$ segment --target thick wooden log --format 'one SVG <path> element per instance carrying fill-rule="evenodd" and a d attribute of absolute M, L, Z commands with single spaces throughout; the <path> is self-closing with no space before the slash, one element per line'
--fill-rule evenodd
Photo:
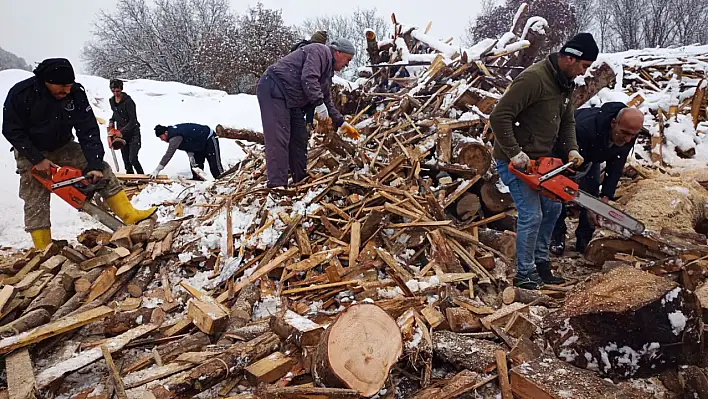
<path fill-rule="evenodd" d="M 324 330 L 322 326 L 290 310 L 286 310 L 278 313 L 272 318 L 270 324 L 272 331 L 279 335 L 284 341 L 289 340 L 293 340 L 299 347 L 312 346 L 317 345 Z"/>
<path fill-rule="evenodd" d="M 160 308 L 141 308 L 133 311 L 129 311 L 119 312 L 104 319 L 101 324 L 103 328 L 103 333 L 111 336 L 121 334 L 143 324 L 147 324 L 151 322 L 152 317 L 155 312 L 159 313 L 164 311 Z"/>
<path fill-rule="evenodd" d="M 466 337 L 450 331 L 436 331 L 432 333 L 433 344 L 433 348 L 435 356 L 451 364 L 459 370 L 466 369 L 481 373 L 487 372 L 492 369 L 495 364 L 495 351 L 504 348 L 490 341 Z"/>
<path fill-rule="evenodd" d="M 0 335 L 5 336 L 13 335 L 21 333 L 44 324 L 50 321 L 51 315 L 46 309 L 39 308 L 27 313 L 10 323 L 1 327 L 0 328 Z"/>
<path fill-rule="evenodd" d="M 239 293 L 236 300 L 231 308 L 229 322 L 225 332 L 226 334 L 230 334 L 249 323 L 252 316 L 252 310 L 256 302 L 260 301 L 260 290 L 258 286 L 254 284 L 244 287 Z"/>
<path fill-rule="evenodd" d="M 654 375 L 666 368 L 678 364 L 695 364 L 700 360 L 702 331 L 699 304 L 694 295 L 672 281 L 629 267 L 619 267 L 580 285 L 567 295 L 564 306 L 557 312 L 550 314 L 544 321 L 544 333 L 557 356 L 577 366 L 599 372 L 603 376 L 622 378 Z"/>
<path fill-rule="evenodd" d="M 403 346 L 401 333 L 394 319 L 376 305 L 363 303 L 353 305 L 342 312 L 323 334 L 317 347 L 312 367 L 312 374 L 317 385 L 331 387 L 356 389 L 363 396 L 369 397 L 379 392 L 387 380 L 390 369 L 402 354 Z"/>
<path fill-rule="evenodd" d="M 216 127 L 215 132 L 218 137 L 253 142 L 259 144 L 264 144 L 264 136 L 262 132 L 258 132 L 248 129 L 226 128 L 219 124 Z"/>
<path fill-rule="evenodd" d="M 648 248 L 642 244 L 634 240 L 617 237 L 599 237 L 591 241 L 586 248 L 584 255 L 586 259 L 597 267 L 601 267 L 607 261 L 615 260 L 615 254 L 620 253 L 630 254 L 644 258 L 653 258 L 652 254 Z"/>
<path fill-rule="evenodd" d="M 508 193 L 502 193 L 497 186 L 496 181 L 499 178 L 496 176 L 491 180 L 483 183 L 480 190 L 481 200 L 485 207 L 490 212 L 486 216 L 494 215 L 505 211 L 514 207 L 514 203 L 510 194 Z"/>
<path fill-rule="evenodd" d="M 525 304 L 535 303 L 536 305 L 550 307 L 559 307 L 558 301 L 554 300 L 554 299 L 535 290 L 529 290 L 516 287 L 506 287 L 502 294 L 503 303 L 507 305 L 518 302 Z"/>
<path fill-rule="evenodd" d="M 127 289 L 131 296 L 136 297 L 140 297 L 149 284 L 153 281 L 158 270 L 159 266 L 157 262 L 150 262 L 149 264 L 141 266 L 138 270 L 136 276 L 127 284 Z"/>
<path fill-rule="evenodd" d="M 590 71 L 590 75 L 583 78 L 585 84 L 576 88 L 573 93 L 573 106 L 577 108 L 584 104 L 598 93 L 602 89 L 608 86 L 615 81 L 616 77 L 615 72 L 609 64 L 603 62 L 603 63 L 595 67 Z"/>
<path fill-rule="evenodd" d="M 228 375 L 240 375 L 247 366 L 257 360 L 274 352 L 278 347 L 280 342 L 277 336 L 271 332 L 248 342 L 235 344 L 224 353 L 184 374 L 177 375 L 166 382 L 150 390 L 156 399 L 168 399 L 185 397 L 205 390 L 220 382 Z"/>
<path fill-rule="evenodd" d="M 506 231 L 500 231 L 482 227 L 481 226 L 478 230 L 479 241 L 488 246 L 498 251 L 508 258 L 510 259 L 516 255 L 516 235 L 514 232 Z"/>
<path fill-rule="evenodd" d="M 491 166 L 492 156 L 490 151 L 485 144 L 478 142 L 466 142 L 462 143 L 459 143 L 456 149 L 456 156 L 455 160 L 457 164 L 466 165 L 476 170 L 479 175 L 481 176 L 485 175 Z"/>
<path fill-rule="evenodd" d="M 25 311 L 25 314 L 40 308 L 46 309 L 50 315 L 54 314 L 73 294 L 73 279 L 67 274 L 63 272 L 59 272 L 55 277 L 42 291 L 39 296 L 33 300 Z"/>
<path fill-rule="evenodd" d="M 456 211 L 458 218 L 464 222 L 470 220 L 476 216 L 477 216 L 481 208 L 481 201 L 478 195 L 470 193 L 464 193 L 456 205 Z"/>
<path fill-rule="evenodd" d="M 624 389 L 599 377 L 595 373 L 574 367 L 555 358 L 547 356 L 528 362 L 516 367 L 511 370 L 511 383 L 512 391 L 519 399 L 555 399 L 562 398 L 585 399 L 606 398 L 637 399 L 646 398 L 646 394 L 642 394 Z"/>

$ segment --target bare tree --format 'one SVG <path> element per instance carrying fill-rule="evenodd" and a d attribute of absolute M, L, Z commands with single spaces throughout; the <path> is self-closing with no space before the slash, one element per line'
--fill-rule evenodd
<path fill-rule="evenodd" d="M 474 29 L 476 22 L 474 18 L 469 18 L 462 41 L 463 45 L 468 46 L 472 46 L 476 44 L 478 39 L 474 35 Z M 480 11 L 478 15 L 490 15 L 497 4 L 496 0 L 482 0 L 482 6 Z"/>
<path fill-rule="evenodd" d="M 591 29 L 596 18 L 597 13 L 596 9 L 598 6 L 598 0 L 569 0 L 569 4 L 574 10 L 576 18 L 576 27 L 579 32 L 585 32 Z"/>
<path fill-rule="evenodd" d="M 357 54 L 353 57 L 349 67 L 341 74 L 348 77 L 353 76 L 357 68 L 366 65 L 368 58 L 366 51 L 365 36 L 365 32 L 368 28 L 374 31 L 379 41 L 390 36 L 390 30 L 391 24 L 382 17 L 378 15 L 376 8 L 370 9 L 357 9 L 350 15 L 319 16 L 313 19 L 307 19 L 298 27 L 299 35 L 303 38 L 309 38 L 315 31 L 322 30 L 327 31 L 329 41 L 339 38 L 345 38 L 351 41 L 357 50 Z"/>

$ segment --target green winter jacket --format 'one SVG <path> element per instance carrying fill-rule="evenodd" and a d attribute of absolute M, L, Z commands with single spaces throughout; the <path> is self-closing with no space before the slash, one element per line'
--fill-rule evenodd
<path fill-rule="evenodd" d="M 532 159 L 551 155 L 556 142 L 567 153 L 572 150 L 578 150 L 575 133 L 574 107 L 572 103 L 573 83 L 568 81 L 557 69 L 556 54 L 551 54 L 546 59 L 531 66 L 518 75 L 506 91 L 490 115 L 490 121 L 495 137 L 493 154 L 494 158 L 508 162 L 522 150 Z"/>

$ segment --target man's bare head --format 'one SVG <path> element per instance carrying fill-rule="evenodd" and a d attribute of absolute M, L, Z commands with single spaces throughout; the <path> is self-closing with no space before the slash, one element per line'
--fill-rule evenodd
<path fill-rule="evenodd" d="M 639 133 L 643 126 L 644 116 L 640 110 L 630 107 L 621 109 L 618 115 L 611 122 L 611 126 L 610 139 L 612 143 L 618 146 L 622 146 L 632 141 Z"/>

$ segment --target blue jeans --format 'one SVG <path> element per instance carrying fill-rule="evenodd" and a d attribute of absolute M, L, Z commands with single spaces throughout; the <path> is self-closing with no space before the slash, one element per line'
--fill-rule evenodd
<path fill-rule="evenodd" d="M 516 238 L 517 266 L 517 275 L 526 277 L 536 271 L 536 262 L 550 260 L 549 253 L 550 240 L 556 222 L 562 210 L 562 203 L 540 195 L 537 191 L 532 190 L 529 186 L 509 171 L 507 162 L 496 159 L 496 167 L 502 182 L 509 187 L 510 193 L 516 206 L 518 214 Z"/>

